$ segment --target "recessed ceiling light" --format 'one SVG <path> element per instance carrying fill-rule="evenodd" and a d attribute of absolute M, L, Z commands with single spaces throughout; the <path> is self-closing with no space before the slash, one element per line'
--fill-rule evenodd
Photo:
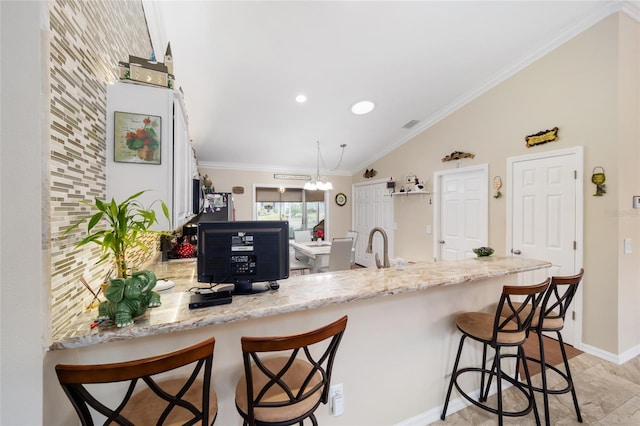
<path fill-rule="evenodd" d="M 351 109 L 352 113 L 356 114 L 357 115 L 362 115 L 366 114 L 370 112 L 375 108 L 375 104 L 373 102 L 369 101 L 360 101 L 353 105 Z"/>
<path fill-rule="evenodd" d="M 295 100 L 299 103 L 303 103 L 307 101 L 307 97 L 303 94 L 300 94 L 296 96 Z"/>

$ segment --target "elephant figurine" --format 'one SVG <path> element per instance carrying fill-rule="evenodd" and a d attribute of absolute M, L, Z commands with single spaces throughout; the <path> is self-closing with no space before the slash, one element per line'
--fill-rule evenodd
<path fill-rule="evenodd" d="M 133 323 L 133 319 L 145 313 L 148 307 L 155 307 L 160 306 L 160 295 L 156 292 L 151 290 L 156 286 L 156 277 L 153 272 L 146 270 L 133 273 L 129 279 L 117 278 L 110 279 L 110 283 L 105 292 L 106 300 L 99 305 L 98 314 L 98 320 L 105 319 L 113 319 L 117 327 L 122 327 L 127 326 Z"/>

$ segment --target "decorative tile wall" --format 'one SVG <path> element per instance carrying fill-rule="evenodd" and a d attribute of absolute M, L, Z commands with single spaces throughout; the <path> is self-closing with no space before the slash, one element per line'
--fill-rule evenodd
<path fill-rule="evenodd" d="M 63 239 L 62 234 L 67 227 L 91 211 L 81 201 L 105 198 L 106 108 L 106 85 L 117 80 L 119 61 L 127 61 L 130 54 L 141 57 L 150 57 L 152 49 L 141 1 L 71 1 L 58 0 L 49 2 L 50 123 L 50 226 L 52 334 L 55 338 L 60 329 L 87 306 L 93 297 L 78 280 L 83 276 L 96 292 L 111 266 L 109 262 L 96 265 L 101 256 L 100 248 L 94 245 L 74 249 L 75 244 L 86 234 L 86 227 L 81 227 Z M 140 252 L 135 254 L 131 265 L 141 265 L 151 256 Z M 157 239 L 151 235 L 146 242 L 154 249 L 157 244 Z"/>

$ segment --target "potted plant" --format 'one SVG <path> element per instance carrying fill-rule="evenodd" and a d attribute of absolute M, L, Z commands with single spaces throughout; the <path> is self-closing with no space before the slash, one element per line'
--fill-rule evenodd
<path fill-rule="evenodd" d="M 87 236 L 76 244 L 76 248 L 92 243 L 102 247 L 102 255 L 97 264 L 111 258 L 115 263 L 118 277 L 110 279 L 110 284 L 104 292 L 107 300 L 99 305 L 99 319 L 109 318 L 114 320 L 119 327 L 131 324 L 134 317 L 143 314 L 147 308 L 160 305 L 159 295 L 152 290 L 156 282 L 156 276 L 150 271 L 142 271 L 128 275 L 127 250 L 132 247 L 137 247 L 148 253 L 149 248 L 137 238 L 140 234 L 149 232 L 161 234 L 167 233 L 150 229 L 157 221 L 155 210 L 145 208 L 138 199 L 145 191 L 141 191 L 118 203 L 113 199 L 108 204 L 96 198 L 94 204 L 84 202 L 97 212 L 83 217 L 65 231 L 66 235 L 87 221 Z M 164 202 L 160 201 L 164 215 L 169 220 L 169 210 Z M 101 223 L 106 223 L 106 227 L 97 227 Z"/>

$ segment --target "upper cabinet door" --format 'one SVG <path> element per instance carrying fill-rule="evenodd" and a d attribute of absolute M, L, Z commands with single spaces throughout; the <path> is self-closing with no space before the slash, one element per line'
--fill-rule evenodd
<path fill-rule="evenodd" d="M 192 164 L 190 157 L 186 157 L 187 147 L 189 155 L 193 155 L 188 134 L 188 124 L 179 92 L 169 89 L 120 82 L 107 86 L 107 168 L 106 185 L 107 201 L 113 197 L 119 203 L 138 191 L 147 191 L 140 199 L 146 208 L 154 207 L 159 223 L 152 229 L 168 231 L 177 230 L 190 219 L 189 212 L 191 192 L 187 185 L 191 182 Z M 157 152 L 147 157 L 142 153 L 138 153 L 135 145 L 126 143 L 127 135 L 143 128 L 147 124 L 153 128 L 155 143 L 149 142 Z M 159 199 L 167 204 L 170 214 L 169 223 L 164 216 Z"/>

